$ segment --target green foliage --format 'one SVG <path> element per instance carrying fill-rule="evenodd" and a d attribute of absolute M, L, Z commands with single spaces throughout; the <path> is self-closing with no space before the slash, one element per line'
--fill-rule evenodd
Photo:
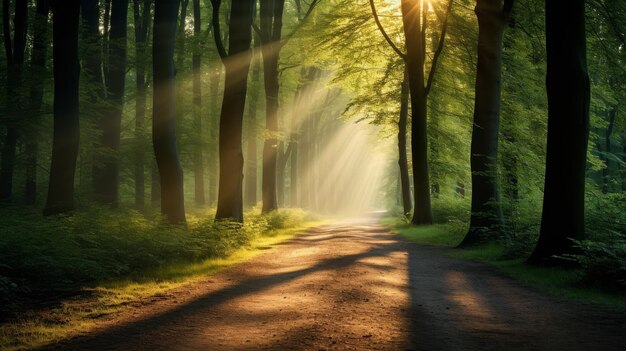
<path fill-rule="evenodd" d="M 610 233 L 594 240 L 589 240 L 578 242 L 577 246 L 581 251 L 580 255 L 575 255 L 571 258 L 575 259 L 581 266 L 583 273 L 582 277 L 583 282 L 617 290 L 626 291 L 626 235 L 613 232 L 608 232 Z"/>
<path fill-rule="evenodd" d="M 183 262 L 196 262 L 209 258 L 223 257 L 240 247 L 247 245 L 255 236 L 270 235 L 275 229 L 295 227 L 312 218 L 306 212 L 299 210 L 280 210 L 267 215 L 249 214 L 245 225 L 225 221 L 215 222 L 206 212 L 202 218 L 190 220 L 188 228 L 166 225 L 162 219 L 147 217 L 135 211 L 114 211 L 101 208 L 93 208 L 70 217 L 42 218 L 39 213 L 28 209 L 20 209 L 4 210 L 0 214 L 3 225 L 0 246 L 0 297 L 7 297 L 10 293 L 23 292 L 33 289 L 69 289 L 115 279 L 139 277 L 147 270 L 154 270 L 166 265 Z"/>

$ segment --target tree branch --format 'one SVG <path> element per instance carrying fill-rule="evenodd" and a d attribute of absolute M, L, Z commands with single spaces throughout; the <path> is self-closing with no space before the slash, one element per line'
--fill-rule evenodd
<path fill-rule="evenodd" d="M 429 74 L 426 87 L 425 88 L 425 94 L 428 95 L 431 89 L 433 83 L 434 77 L 437 67 L 438 61 L 442 52 L 448 24 L 448 18 L 449 18 L 453 2 L 453 0 L 450 0 L 447 8 L 443 24 L 442 25 L 441 33 L 437 48 L 434 55 Z"/>
<path fill-rule="evenodd" d="M 306 20 L 313 11 L 321 1 L 322 0 L 313 0 L 310 5 L 305 14 L 300 20 L 300 21 L 292 31 L 286 36 L 284 38 L 281 42 L 281 48 L 285 46 L 289 41 L 298 31 L 304 24 Z"/>
<path fill-rule="evenodd" d="M 221 3 L 221 0 L 211 0 L 212 8 L 212 20 L 213 28 L 214 40 L 216 44 L 217 50 L 223 63 L 228 56 L 221 37 L 221 32 L 219 15 L 219 11 Z"/>
<path fill-rule="evenodd" d="M 379 18 L 374 2 L 374 0 L 369 0 L 370 5 L 374 19 L 379 30 L 387 42 L 390 46 L 402 59 L 406 59 L 406 54 L 402 53 L 402 52 L 393 42 L 386 32 L 379 19 Z"/>

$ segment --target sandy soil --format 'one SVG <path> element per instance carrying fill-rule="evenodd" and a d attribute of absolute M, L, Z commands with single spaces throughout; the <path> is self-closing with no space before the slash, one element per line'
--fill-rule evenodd
<path fill-rule="evenodd" d="M 438 248 L 420 246 L 406 241 L 376 223 L 375 217 L 363 217 L 313 229 L 289 241 L 270 249 L 262 255 L 210 277 L 203 282 L 168 295 L 154 298 L 142 307 L 132 308 L 115 320 L 106 322 L 95 331 L 50 348 L 68 350 L 377 350 L 626 350 L 626 314 L 594 305 L 561 300 L 532 291 L 501 275 L 486 265 L 446 257 Z"/>

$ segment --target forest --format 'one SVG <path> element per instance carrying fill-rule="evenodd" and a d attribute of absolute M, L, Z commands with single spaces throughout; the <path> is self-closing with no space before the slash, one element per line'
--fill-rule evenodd
<path fill-rule="evenodd" d="M 626 116 L 620 104 L 626 101 L 626 2 L 622 0 L 71 0 L 2 0 L 2 41 L 5 54 L 0 54 L 0 349 L 147 349 L 458 350 L 490 349 L 621 350 L 626 343 Z M 544 331 L 530 328 L 535 323 L 550 325 Z"/>

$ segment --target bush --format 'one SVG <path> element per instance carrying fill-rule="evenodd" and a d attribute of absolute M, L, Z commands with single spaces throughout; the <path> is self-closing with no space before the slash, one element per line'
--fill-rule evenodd
<path fill-rule="evenodd" d="M 577 242 L 577 247 L 581 250 L 581 254 L 572 256 L 581 266 L 583 273 L 583 281 L 587 283 L 599 285 L 608 288 L 626 291 L 626 235 L 615 232 L 611 232 L 601 237 L 597 235 L 596 240 L 589 240 Z"/>

